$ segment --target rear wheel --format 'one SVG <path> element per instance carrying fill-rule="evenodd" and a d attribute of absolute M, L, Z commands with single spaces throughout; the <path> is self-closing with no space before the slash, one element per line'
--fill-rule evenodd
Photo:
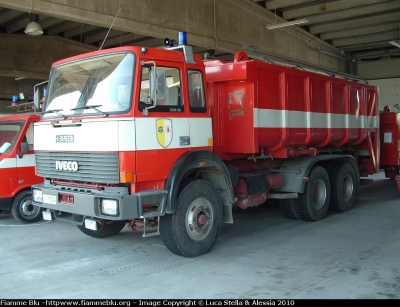
<path fill-rule="evenodd" d="M 316 221 L 320 220 L 324 218 L 327 212 L 329 207 L 330 193 L 330 183 L 328 175 L 326 171 L 323 167 L 319 166 L 315 166 L 311 171 L 308 177 L 309 181 L 307 182 L 306 187 L 304 193 L 300 194 L 296 202 L 296 211 L 299 218 L 304 220 L 311 221 Z"/>
<path fill-rule="evenodd" d="M 39 207 L 32 204 L 32 195 L 31 190 L 25 190 L 16 195 L 12 202 L 11 209 L 12 216 L 19 222 L 32 223 L 42 220 L 42 208 Z"/>
<path fill-rule="evenodd" d="M 342 212 L 348 211 L 352 208 L 356 194 L 357 190 L 356 176 L 354 170 L 349 163 L 338 163 L 332 170 L 330 178 L 331 180 L 331 198 L 330 207 L 333 211 Z"/>
<path fill-rule="evenodd" d="M 217 192 L 211 184 L 203 180 L 196 180 L 187 184 L 182 190 L 178 197 L 176 210 L 173 214 L 169 214 L 162 217 L 160 221 L 160 230 L 162 239 L 165 245 L 172 253 L 187 257 L 195 257 L 209 252 L 215 243 L 222 227 L 222 202 Z"/>
<path fill-rule="evenodd" d="M 99 220 L 98 219 L 97 224 L 98 229 L 96 230 L 87 229 L 84 225 L 77 225 L 78 229 L 84 233 L 85 234 L 92 237 L 99 238 L 103 238 L 115 235 L 119 233 L 124 227 L 127 223 L 124 221 L 117 221 L 103 220 Z M 82 222 L 83 216 L 74 214 L 74 217 L 73 215 L 75 221 Z"/>

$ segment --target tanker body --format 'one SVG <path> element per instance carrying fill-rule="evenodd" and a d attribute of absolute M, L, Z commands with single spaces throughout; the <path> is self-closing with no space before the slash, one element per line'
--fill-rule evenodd
<path fill-rule="evenodd" d="M 223 158 L 236 158 L 235 154 L 256 154 L 263 148 L 264 154 L 274 158 L 287 158 L 305 155 L 316 154 L 319 148 L 351 146 L 354 148 L 366 141 L 368 132 L 377 132 L 379 112 L 376 87 L 329 76 L 277 65 L 256 61 L 249 61 L 244 52 L 236 55 L 234 62 L 230 63 L 214 62 L 205 62 L 206 66 L 207 80 L 214 94 L 210 99 L 212 103 L 214 130 L 219 126 L 223 129 L 214 138 L 214 150 Z"/>
<path fill-rule="evenodd" d="M 169 250 L 178 255 L 194 257 L 208 252 L 215 243 L 223 223 L 233 223 L 232 209 L 241 210 L 266 203 L 267 199 L 278 199 L 283 213 L 288 218 L 315 221 L 324 218 L 329 208 L 338 211 L 351 210 L 359 186 L 360 176 L 378 171 L 378 95 L 376 87 L 292 68 L 248 59 L 244 52 L 237 52 L 233 62 L 205 61 L 192 53 L 190 46 L 182 45 L 165 50 L 141 47 L 122 47 L 81 55 L 55 63 L 52 68 L 42 118 L 35 126 L 35 146 L 37 173 L 44 178 L 44 183 L 36 185 L 32 189 L 34 205 L 44 208 L 43 217 L 48 220 L 70 215 L 72 220 L 84 234 L 101 238 L 119 233 L 126 224 L 133 230 L 143 226 L 143 236 L 159 234 Z"/>
<path fill-rule="evenodd" d="M 379 109 L 378 92 L 377 87 L 323 74 L 248 59 L 246 53 L 238 51 L 232 63 L 216 61 L 205 62 L 213 122 L 214 150 L 224 161 L 239 179 L 234 189 L 237 200 L 235 205 L 243 209 L 261 204 L 268 198 L 280 198 L 280 206 L 284 215 L 289 218 L 316 221 L 324 217 L 329 207 L 337 211 L 346 211 L 351 209 L 362 176 L 379 172 L 379 140 Z M 254 173 L 261 173 L 265 176 L 255 176 Z M 260 187 L 257 191 L 252 185 Z M 266 185 L 269 191 L 263 191 Z"/>

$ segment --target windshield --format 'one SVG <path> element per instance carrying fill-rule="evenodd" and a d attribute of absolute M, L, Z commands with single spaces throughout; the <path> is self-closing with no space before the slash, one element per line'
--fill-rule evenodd
<path fill-rule="evenodd" d="M 53 68 L 50 76 L 48 93 L 43 112 L 43 117 L 48 118 L 80 115 L 91 115 L 127 112 L 131 107 L 131 103 L 134 66 L 134 55 L 131 53 L 115 53 L 76 61 Z"/>
<path fill-rule="evenodd" d="M 12 151 L 24 125 L 25 121 L 11 121 L 7 122 L 0 122 L 0 154 L 4 153 L 8 153 Z"/>

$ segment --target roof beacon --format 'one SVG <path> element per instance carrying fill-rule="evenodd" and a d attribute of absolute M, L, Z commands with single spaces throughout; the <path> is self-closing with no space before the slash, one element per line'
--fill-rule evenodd
<path fill-rule="evenodd" d="M 179 41 L 178 39 L 179 45 L 187 45 L 187 33 L 185 32 L 179 32 L 178 37 Z"/>
<path fill-rule="evenodd" d="M 178 37 L 178 46 L 175 45 L 176 41 L 172 39 L 166 38 L 164 40 L 164 47 L 169 49 L 170 50 L 176 50 L 183 51 L 183 52 L 185 56 L 185 62 L 188 63 L 193 64 L 197 63 L 194 60 L 192 47 L 187 45 L 187 33 L 185 32 L 179 32 Z"/>

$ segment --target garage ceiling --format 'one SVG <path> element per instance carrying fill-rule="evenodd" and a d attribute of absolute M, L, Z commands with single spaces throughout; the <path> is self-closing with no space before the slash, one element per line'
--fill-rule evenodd
<path fill-rule="evenodd" d="M 342 51 L 350 57 L 359 60 L 384 57 L 400 56 L 400 49 L 390 44 L 390 40 L 400 40 L 400 0 L 394 0 L 319 0 L 315 1 L 309 0 L 278 0 L 260 1 L 252 0 L 279 16 L 287 20 L 293 20 L 305 18 L 309 22 L 300 27 Z"/>
<path fill-rule="evenodd" d="M 390 44 L 391 40 L 400 40 L 400 0 L 270 0 L 266 1 L 248 0 L 256 3 L 260 6 L 260 10 L 268 10 L 276 15 L 289 21 L 302 18 L 306 18 L 309 22 L 298 26 L 342 51 L 342 53 L 350 58 L 361 60 L 400 57 L 400 49 Z M 163 41 L 159 38 L 150 37 L 128 32 L 120 31 L 83 23 L 71 21 L 41 14 L 39 22 L 44 31 L 44 35 L 59 36 L 97 47 L 105 48 L 132 44 L 147 46 L 160 46 Z M 29 21 L 27 12 L 14 10 L 0 7 L 0 32 L 10 34 L 23 34 L 26 26 Z M 214 58 L 231 56 L 214 50 Z M 193 51 L 200 53 L 204 51 L 200 46 Z M 108 32 L 107 40 L 103 43 Z"/>

